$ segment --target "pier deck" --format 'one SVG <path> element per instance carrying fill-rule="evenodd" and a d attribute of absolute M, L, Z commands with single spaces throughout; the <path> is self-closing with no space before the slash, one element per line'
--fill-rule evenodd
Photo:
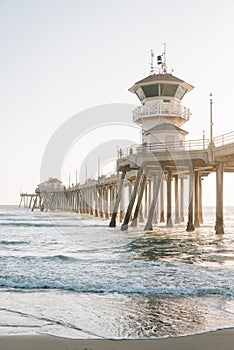
<path fill-rule="evenodd" d="M 215 229 L 217 233 L 224 233 L 223 212 L 223 172 L 234 172 L 234 132 L 214 138 L 212 144 L 205 140 L 199 140 L 187 141 L 183 144 L 173 143 L 159 143 L 140 145 L 134 145 L 127 149 L 119 151 L 117 162 L 117 173 L 110 176 L 103 176 L 96 179 L 88 179 L 85 183 L 61 190 L 38 191 L 33 195 L 21 194 L 21 198 L 30 198 L 30 204 L 23 204 L 32 208 L 38 207 L 42 210 L 65 210 L 110 219 L 110 227 L 115 227 L 118 219 L 122 226 L 125 231 L 132 220 L 131 226 L 136 226 L 138 222 L 145 222 L 145 230 L 153 229 L 153 224 L 165 222 L 169 228 L 174 224 L 180 223 L 184 221 L 185 207 L 184 183 L 185 179 L 189 184 L 188 199 L 188 213 L 187 230 L 192 231 L 203 223 L 202 204 L 202 179 L 211 173 L 216 172 L 216 218 Z M 172 196 L 175 201 L 173 215 L 172 208 Z M 174 179 L 174 196 L 172 192 L 172 183 Z M 164 194 L 166 186 L 166 196 Z"/>

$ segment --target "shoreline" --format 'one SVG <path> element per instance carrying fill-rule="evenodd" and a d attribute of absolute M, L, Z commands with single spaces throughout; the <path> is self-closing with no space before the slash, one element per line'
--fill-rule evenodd
<path fill-rule="evenodd" d="M 190 349 L 209 350 L 218 350 L 222 349 L 227 350 L 233 350 L 234 338 L 234 328 L 225 329 L 192 335 L 191 335 L 153 339 L 126 339 L 122 340 L 98 339 L 77 339 L 63 338 L 47 335 L 14 335 L 0 336 L 0 346 L 1 350 L 11 350 L 15 349 L 20 350 L 48 350 L 106 350 L 163 350 L 186 350 Z"/>

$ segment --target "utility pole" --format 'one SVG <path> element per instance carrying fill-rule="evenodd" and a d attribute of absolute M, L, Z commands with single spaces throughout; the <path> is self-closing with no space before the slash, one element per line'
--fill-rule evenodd
<path fill-rule="evenodd" d="M 213 106 L 213 101 L 212 97 L 213 97 L 212 93 L 210 93 L 210 144 L 213 145 L 213 108 L 212 104 Z"/>

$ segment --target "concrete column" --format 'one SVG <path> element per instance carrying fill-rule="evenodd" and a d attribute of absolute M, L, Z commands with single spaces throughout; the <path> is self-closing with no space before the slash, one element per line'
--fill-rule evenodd
<path fill-rule="evenodd" d="M 113 209 L 113 190 L 114 186 L 112 182 L 109 189 L 109 212 L 111 217 L 112 217 Z"/>
<path fill-rule="evenodd" d="M 102 218 L 105 218 L 105 202 L 104 204 L 105 198 L 105 188 L 103 184 L 101 187 L 101 200 L 102 214 Z"/>
<path fill-rule="evenodd" d="M 216 219 L 215 230 L 217 234 L 224 234 L 224 228 L 223 209 L 223 179 L 224 165 L 221 163 L 219 163 L 216 168 Z"/>
<path fill-rule="evenodd" d="M 160 190 L 160 223 L 164 223 L 165 221 L 164 206 L 164 182 L 163 178 L 161 183 Z"/>
<path fill-rule="evenodd" d="M 86 188 L 85 191 L 85 209 L 86 207 L 85 212 L 87 214 L 89 214 L 89 189 Z"/>
<path fill-rule="evenodd" d="M 144 173 L 142 176 L 142 180 L 140 185 L 140 189 L 138 197 L 138 199 L 134 214 L 132 224 L 131 222 L 131 227 L 136 227 L 137 225 L 137 219 L 139 214 L 142 201 L 143 194 L 145 189 L 145 186 L 147 178 L 146 177 Z"/>
<path fill-rule="evenodd" d="M 147 222 L 144 229 L 145 231 L 152 230 L 153 228 L 153 223 L 152 225 L 155 209 L 155 208 L 159 192 L 160 186 L 162 180 L 163 174 L 163 170 L 164 169 L 160 168 L 157 177 L 154 182 L 153 195 L 152 203 L 151 203 L 148 217 Z"/>
<path fill-rule="evenodd" d="M 72 190 L 70 190 L 69 197 L 69 210 L 72 211 L 73 211 L 73 194 Z M 50 207 L 53 203 L 53 196 L 51 196 L 50 201 Z"/>
<path fill-rule="evenodd" d="M 126 171 L 123 171 L 121 177 L 119 184 L 118 190 L 115 203 L 113 210 L 112 217 L 110 222 L 109 227 L 116 227 L 116 219 L 119 205 L 122 197 L 123 197 L 123 206 L 120 210 L 120 213 L 123 207 L 124 209 L 124 195 L 123 191 L 125 175 L 126 175 Z"/>
<path fill-rule="evenodd" d="M 86 210 L 86 206 L 85 195 L 85 191 L 86 190 L 82 189 L 82 214 L 85 214 Z"/>
<path fill-rule="evenodd" d="M 155 208 L 153 217 L 153 221 L 152 221 L 155 226 L 158 222 L 158 218 L 159 216 L 158 217 L 159 202 L 158 204 L 159 200 L 159 192 L 158 194 L 157 199 L 155 204 Z M 157 177 L 155 176 L 153 180 L 153 192 L 155 187 L 155 182 L 157 181 Z M 159 191 L 160 191 L 160 185 L 159 187 Z M 160 184 L 161 186 L 161 183 Z"/>
<path fill-rule="evenodd" d="M 79 191 L 78 189 L 76 193 L 77 198 L 76 203 L 76 212 L 79 213 L 80 203 L 79 204 L 80 200 Z"/>
<path fill-rule="evenodd" d="M 144 195 L 144 217 L 147 218 L 148 216 L 148 184 L 146 183 Z"/>
<path fill-rule="evenodd" d="M 199 218 L 200 224 L 203 224 L 203 209 L 202 194 L 202 178 L 203 177 L 199 176 Z"/>
<path fill-rule="evenodd" d="M 139 213 L 139 223 L 144 223 L 144 218 L 143 214 L 142 201 L 140 206 Z"/>
<path fill-rule="evenodd" d="M 77 190 L 77 213 L 80 213 L 80 190 Z"/>
<path fill-rule="evenodd" d="M 116 185 L 114 182 L 112 185 L 112 189 L 111 194 L 112 192 L 111 203 L 111 215 L 113 214 L 115 201 L 116 201 Z"/>
<path fill-rule="evenodd" d="M 107 184 L 105 187 L 104 203 L 105 207 L 105 218 L 108 219 L 109 217 L 109 187 Z"/>
<path fill-rule="evenodd" d="M 137 173 L 136 182 L 135 180 L 134 188 L 132 192 L 131 198 L 128 205 L 127 211 L 125 215 L 124 221 L 120 229 L 124 231 L 128 229 L 128 225 L 131 215 L 133 207 L 136 197 L 139 185 L 142 175 L 142 169 L 139 169 Z"/>
<path fill-rule="evenodd" d="M 120 222 L 122 223 L 124 219 L 125 215 L 125 188 L 123 184 L 123 189 L 120 202 Z"/>
<path fill-rule="evenodd" d="M 89 203 L 90 211 L 90 215 L 94 215 L 94 188 L 92 187 L 91 186 L 90 191 Z"/>
<path fill-rule="evenodd" d="M 83 192 L 80 188 L 80 214 L 83 214 Z M 64 205 L 64 197 L 66 196 L 63 196 L 63 207 Z"/>
<path fill-rule="evenodd" d="M 149 211 L 151 204 L 152 190 L 152 181 L 150 178 L 148 181 L 148 213 L 149 215 Z"/>
<path fill-rule="evenodd" d="M 194 212 L 193 214 L 194 208 L 194 173 L 193 169 L 190 170 L 189 179 L 189 200 L 188 217 L 188 221 L 186 230 L 187 232 L 191 232 L 195 230 L 194 223 Z"/>
<path fill-rule="evenodd" d="M 171 227 L 173 226 L 172 217 L 172 195 L 171 191 L 172 181 L 172 176 L 171 171 L 172 170 L 168 169 L 167 174 L 167 221 L 166 225 L 167 227 Z"/>
<path fill-rule="evenodd" d="M 180 222 L 184 222 L 184 178 L 181 178 L 180 181 Z"/>
<path fill-rule="evenodd" d="M 178 185 L 178 174 L 174 176 L 175 180 L 175 224 L 176 224 L 180 223 L 179 210 L 179 202 Z"/>
<path fill-rule="evenodd" d="M 95 217 L 98 217 L 98 196 L 97 189 L 95 186 L 94 191 L 94 213 Z"/>
<path fill-rule="evenodd" d="M 132 189 L 133 185 L 131 181 L 129 181 L 128 186 L 128 201 L 130 201 L 132 193 Z"/>
<path fill-rule="evenodd" d="M 199 187 L 200 184 L 199 179 L 199 172 L 195 172 L 195 215 L 194 224 L 195 228 L 196 228 L 200 227 L 199 212 L 199 196 L 200 192 Z"/>
<path fill-rule="evenodd" d="M 29 210 L 31 207 L 32 202 L 33 198 L 33 196 L 30 196 L 29 208 L 28 206 Z"/>
<path fill-rule="evenodd" d="M 73 211 L 76 212 L 76 192 L 74 189 L 73 194 Z"/>
<path fill-rule="evenodd" d="M 89 214 L 89 200 L 88 199 L 89 195 L 89 191 L 86 187 L 85 192 L 85 213 L 88 214 Z"/>

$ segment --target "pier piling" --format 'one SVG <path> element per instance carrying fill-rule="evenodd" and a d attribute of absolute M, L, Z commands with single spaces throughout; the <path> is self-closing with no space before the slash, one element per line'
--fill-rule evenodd
<path fill-rule="evenodd" d="M 157 176 L 154 182 L 153 195 L 152 203 L 151 203 L 148 217 L 147 222 L 144 229 L 145 231 L 152 230 L 153 228 L 152 222 L 153 220 L 155 209 L 156 204 L 158 197 L 160 186 L 162 180 L 163 174 L 163 168 L 160 168 L 158 172 Z"/>
<path fill-rule="evenodd" d="M 128 206 L 125 216 L 124 221 L 121 227 L 121 230 L 124 231 L 128 229 L 128 226 L 132 211 L 133 207 L 136 197 L 139 185 L 142 175 L 143 170 L 140 168 L 139 170 L 138 168 L 136 179 L 133 190 L 131 196 Z"/>
<path fill-rule="evenodd" d="M 219 163 L 216 168 L 216 219 L 215 230 L 217 234 L 223 234 L 224 232 L 224 228 L 223 209 L 223 171 L 224 167 L 223 163 Z"/>
<path fill-rule="evenodd" d="M 188 232 L 192 232 L 195 230 L 194 223 L 194 171 L 195 170 L 191 169 L 189 175 L 189 199 L 188 216 L 188 221 L 186 231 Z"/>
<path fill-rule="evenodd" d="M 170 167 L 167 171 L 167 219 L 166 226 L 170 228 L 171 227 L 173 227 L 172 216 L 172 190 L 171 192 L 172 184 L 172 175 Z"/>

